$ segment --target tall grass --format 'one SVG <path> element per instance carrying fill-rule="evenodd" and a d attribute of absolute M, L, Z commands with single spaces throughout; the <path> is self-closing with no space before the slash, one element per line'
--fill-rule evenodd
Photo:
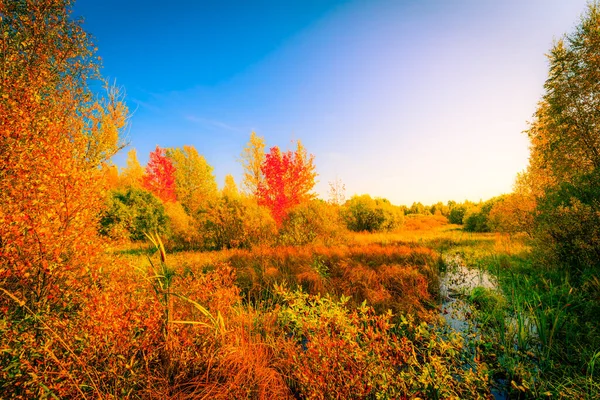
<path fill-rule="evenodd" d="M 600 319 L 592 317 L 593 310 L 598 310 L 599 302 L 592 294 L 594 282 L 592 278 L 588 287 L 574 286 L 565 272 L 537 264 L 528 249 L 527 238 L 497 235 L 493 246 L 481 245 L 468 248 L 460 247 L 456 248 L 473 268 L 482 268 L 498 277 L 501 292 L 509 304 L 501 320 L 490 309 L 480 308 L 477 319 L 484 322 L 493 319 L 500 322 L 495 324 L 483 324 L 487 353 L 495 367 L 495 376 L 508 379 L 514 396 L 534 397 L 550 395 L 571 398 L 594 398 L 600 396 L 600 388 L 597 384 L 598 372 L 589 368 L 590 363 L 595 366 L 595 354 L 600 345 Z M 588 378 L 593 375 L 597 380 Z"/>

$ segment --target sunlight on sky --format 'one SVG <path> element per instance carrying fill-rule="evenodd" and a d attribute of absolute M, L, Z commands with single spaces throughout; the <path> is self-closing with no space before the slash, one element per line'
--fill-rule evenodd
<path fill-rule="evenodd" d="M 86 18 L 85 28 L 95 36 L 104 64 L 104 74 L 124 86 L 133 115 L 129 132 L 130 145 L 136 148 L 143 164 L 154 146 L 173 147 L 193 144 L 214 168 L 220 186 L 228 172 L 233 174 L 239 185 L 242 172 L 237 160 L 253 129 L 267 140 L 267 145 L 291 149 L 291 141 L 299 138 L 314 156 L 320 180 L 315 190 L 325 198 L 329 182 L 338 177 L 346 184 L 347 194 L 364 193 L 389 198 L 394 204 L 429 203 L 451 200 L 482 200 L 510 191 L 517 172 L 526 167 L 529 145 L 524 131 L 542 93 L 547 71 L 545 55 L 555 39 L 572 29 L 584 9 L 585 0 L 485 1 L 298 1 L 220 2 L 173 1 L 159 5 L 138 1 L 129 2 L 81 0 L 75 5 L 75 14 Z M 125 152 L 114 161 L 123 166 Z"/>

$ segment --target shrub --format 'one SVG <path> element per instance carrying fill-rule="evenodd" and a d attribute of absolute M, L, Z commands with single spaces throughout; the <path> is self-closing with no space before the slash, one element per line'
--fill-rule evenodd
<path fill-rule="evenodd" d="M 464 230 L 471 232 L 491 232 L 491 225 L 489 219 L 491 209 L 498 203 L 503 201 L 504 196 L 498 196 L 467 210 L 463 218 Z"/>
<path fill-rule="evenodd" d="M 494 204 L 490 211 L 488 219 L 488 225 L 492 231 L 510 233 L 525 232 L 531 234 L 533 229 L 533 215 L 535 207 L 535 200 L 532 195 L 526 195 L 516 192 L 505 196 L 499 201 Z"/>
<path fill-rule="evenodd" d="M 314 200 L 295 207 L 289 211 L 279 231 L 279 242 L 284 245 L 305 245 L 310 243 L 319 242 L 329 244 L 335 241 L 342 232 L 341 224 L 338 207 L 324 202 L 320 200 Z"/>
<path fill-rule="evenodd" d="M 270 243 L 276 233 L 276 225 L 268 209 L 257 204 L 255 200 L 250 198 L 237 198 L 224 196 L 211 202 L 206 210 L 201 213 L 199 217 L 205 248 L 213 250 L 237 248 L 249 248 L 255 245 Z"/>
<path fill-rule="evenodd" d="M 106 210 L 103 214 L 100 223 L 100 233 L 107 236 L 117 238 L 127 237 L 132 240 L 142 240 L 145 238 L 144 234 L 148 232 L 166 233 L 168 220 L 163 203 L 151 193 L 142 189 L 131 187 L 123 191 L 119 190 L 113 192 L 108 201 L 108 206 Z"/>
<path fill-rule="evenodd" d="M 458 205 L 456 206 L 455 206 L 451 209 L 449 214 L 448 219 L 451 224 L 459 224 L 459 225 L 463 224 L 463 219 L 465 214 L 468 208 L 464 205 Z"/>
<path fill-rule="evenodd" d="M 559 266 L 579 276 L 584 270 L 600 271 L 600 172 L 596 171 L 576 179 L 573 183 L 564 183 L 554 188 L 546 190 L 545 196 L 539 200 L 535 220 L 536 246 L 547 264 Z"/>
<path fill-rule="evenodd" d="M 348 229 L 356 232 L 365 231 L 373 232 L 376 231 L 390 231 L 396 229 L 403 223 L 404 217 L 404 212 L 400 207 L 394 206 L 386 199 L 374 199 L 367 195 L 354 196 L 345 203 L 342 215 Z"/>
<path fill-rule="evenodd" d="M 201 240 L 197 225 L 197 221 L 187 214 L 183 206 L 180 202 L 169 202 L 164 204 L 165 210 L 168 220 L 168 224 L 170 235 L 168 238 L 168 244 L 170 248 L 186 249 L 199 248 L 201 244 Z"/>
<path fill-rule="evenodd" d="M 476 365 L 468 369 L 461 359 L 462 339 L 457 335 L 451 335 L 443 340 L 426 324 L 416 325 L 413 320 L 403 318 L 399 330 L 391 323 L 392 313 L 377 315 L 374 310 L 365 303 L 355 308 L 347 306 L 348 298 L 336 300 L 329 297 L 311 296 L 301 292 L 290 292 L 278 287 L 277 292 L 285 301 L 279 315 L 279 321 L 296 346 L 282 348 L 287 360 L 286 371 L 293 389 L 300 398 L 313 399 L 416 398 L 472 398 L 489 396 L 485 366 Z"/>

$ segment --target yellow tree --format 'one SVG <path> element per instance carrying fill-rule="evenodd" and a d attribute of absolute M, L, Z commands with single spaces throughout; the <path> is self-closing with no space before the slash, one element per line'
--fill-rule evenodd
<path fill-rule="evenodd" d="M 142 179 L 144 175 L 144 168 L 140 164 L 137 157 L 137 152 L 135 148 L 132 148 L 127 154 L 126 167 L 121 171 L 120 178 L 120 185 L 126 187 L 141 187 Z"/>
<path fill-rule="evenodd" d="M 226 197 L 235 198 L 239 197 L 239 192 L 233 176 L 231 174 L 227 174 L 225 177 L 225 183 L 222 191 L 222 195 Z"/>
<path fill-rule="evenodd" d="M 167 149 L 167 155 L 172 161 L 175 171 L 175 190 L 178 199 L 189 214 L 194 215 L 201 209 L 206 206 L 208 201 L 215 198 L 218 194 L 218 187 L 213 173 L 213 169 L 208 163 L 204 157 L 198 153 L 195 147 L 186 145 L 181 148 L 177 148 Z"/>
<path fill-rule="evenodd" d="M 255 196 L 257 195 L 260 184 L 264 182 L 264 176 L 261 167 L 265 158 L 265 141 L 263 137 L 257 136 L 255 132 L 251 132 L 250 140 L 242 151 L 240 161 L 244 170 L 243 181 L 243 186 L 248 194 Z"/>

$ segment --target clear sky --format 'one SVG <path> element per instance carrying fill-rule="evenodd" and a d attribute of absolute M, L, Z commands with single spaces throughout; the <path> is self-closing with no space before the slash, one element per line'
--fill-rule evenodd
<path fill-rule="evenodd" d="M 527 167 L 528 141 L 523 133 L 540 98 L 547 73 L 546 55 L 555 39 L 572 30 L 585 8 L 586 0 L 367 0 L 345 1 L 323 0 L 169 0 L 78 0 L 73 15 L 84 17 L 86 30 L 94 36 L 104 65 L 103 74 L 125 89 L 132 114 L 128 137 L 143 165 L 156 145 L 163 147 L 195 146 L 213 167 L 220 187 L 229 172 L 240 182 L 242 170 L 237 160 L 252 131 L 265 138 L 269 147 L 292 148 L 292 140 L 300 139 L 314 157 L 319 175 L 315 191 L 325 199 L 329 182 L 339 177 L 346 185 L 346 196 L 365 193 L 387 198 L 395 204 L 428 203 L 451 200 L 480 200 L 511 191 L 516 173 Z M 126 150 L 114 160 L 123 166 Z"/>

